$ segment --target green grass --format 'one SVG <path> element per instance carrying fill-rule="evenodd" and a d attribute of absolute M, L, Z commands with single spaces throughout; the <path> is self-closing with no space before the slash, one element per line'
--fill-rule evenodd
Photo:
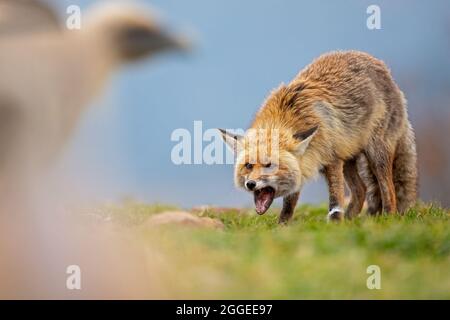
<path fill-rule="evenodd" d="M 450 299 L 450 211 L 431 205 L 420 205 L 403 216 L 397 215 L 370 217 L 363 214 L 356 219 L 338 224 L 326 222 L 326 206 L 315 207 L 304 205 L 297 209 L 293 221 L 287 226 L 278 226 L 277 221 L 277 208 L 262 216 L 257 216 L 252 209 L 246 210 L 233 209 L 217 212 L 212 209 L 201 212 L 201 215 L 220 219 L 225 225 L 224 231 L 187 229 L 178 227 L 158 229 L 140 227 L 149 215 L 162 211 L 165 207 L 129 203 L 113 209 L 114 220 L 118 223 L 133 227 L 143 245 L 152 252 L 151 263 L 164 289 L 161 298 L 201 298 L 214 299 L 218 298 L 275 299 L 380 299 L 432 298 Z M 381 269 L 381 290 L 369 290 L 366 285 L 367 276 L 366 270 L 369 265 L 378 265 Z"/>

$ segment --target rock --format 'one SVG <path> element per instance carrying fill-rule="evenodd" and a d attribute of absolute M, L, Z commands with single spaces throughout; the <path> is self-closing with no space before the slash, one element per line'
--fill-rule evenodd
<path fill-rule="evenodd" d="M 217 214 L 222 214 L 231 212 L 244 213 L 245 211 L 244 209 L 231 207 L 218 207 L 207 205 L 203 205 L 199 206 L 193 207 L 191 211 L 200 216 L 204 215 L 205 213 L 210 212 Z"/>
<path fill-rule="evenodd" d="M 170 211 L 156 214 L 149 218 L 146 223 L 147 226 L 159 226 L 164 225 L 185 226 L 198 228 L 211 229 L 217 229 L 222 230 L 224 227 L 223 223 L 220 220 L 207 217 L 199 217 L 195 215 L 188 212 L 178 211 Z"/>

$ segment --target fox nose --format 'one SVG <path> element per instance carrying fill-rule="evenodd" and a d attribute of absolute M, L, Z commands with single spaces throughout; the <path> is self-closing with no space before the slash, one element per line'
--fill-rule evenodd
<path fill-rule="evenodd" d="M 254 180 L 250 180 L 246 182 L 246 186 L 248 190 L 253 191 L 256 186 L 256 182 Z"/>

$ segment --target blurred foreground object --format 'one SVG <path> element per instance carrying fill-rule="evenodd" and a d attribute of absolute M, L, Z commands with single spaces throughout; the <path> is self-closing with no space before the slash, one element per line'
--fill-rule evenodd
<path fill-rule="evenodd" d="M 152 274 L 148 283 L 142 281 L 152 268 L 145 264 L 146 256 L 138 249 L 133 235 L 121 233 L 108 227 L 80 225 L 76 215 L 70 216 L 65 202 L 78 200 L 74 185 L 67 185 L 62 181 L 53 181 L 47 169 L 67 142 L 79 121 L 85 108 L 101 90 L 112 72 L 122 65 L 165 51 L 186 49 L 184 40 L 170 35 L 155 23 L 150 14 L 141 8 L 111 2 L 82 14 L 81 30 L 66 30 L 55 11 L 43 2 L 31 0 L 0 0 L 0 298 L 90 298 L 95 297 L 128 298 L 139 297 L 155 290 Z M 79 265 L 83 273 L 83 292 L 66 288 L 66 268 L 73 264 Z"/>
<path fill-rule="evenodd" d="M 36 0 L 0 0 L 0 35 L 9 35 L 24 32 L 51 31 L 55 31 L 60 29 L 60 22 L 56 13 L 47 6 Z"/>
<path fill-rule="evenodd" d="M 152 15 L 141 8 L 118 2 L 111 2 L 100 5 L 86 13 L 82 13 L 81 30 L 69 30 L 59 23 L 58 18 L 54 11 L 43 2 L 32 0 L 0 0 L 0 175 L 0 185 L 4 185 L 11 178 L 18 180 L 17 172 L 23 178 L 51 163 L 59 151 L 67 141 L 79 121 L 85 106 L 99 93 L 112 72 L 122 65 L 171 50 L 186 50 L 186 41 L 166 32 L 152 19 Z"/>

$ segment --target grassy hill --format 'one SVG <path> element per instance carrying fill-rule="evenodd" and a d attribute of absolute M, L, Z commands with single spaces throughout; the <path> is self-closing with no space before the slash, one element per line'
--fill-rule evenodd
<path fill-rule="evenodd" d="M 431 205 L 420 205 L 403 216 L 393 215 L 389 216 L 369 217 L 363 214 L 355 220 L 337 224 L 326 222 L 326 206 L 300 206 L 296 211 L 293 221 L 287 226 L 278 226 L 275 208 L 263 216 L 257 216 L 252 209 L 205 209 L 195 212 L 199 215 L 220 219 L 225 225 L 224 231 L 176 227 L 156 228 L 142 228 L 143 223 L 150 215 L 172 208 L 139 204 L 130 202 L 118 207 L 110 207 L 102 212 L 108 214 L 108 219 L 127 228 L 135 228 L 142 245 L 152 250 L 151 261 L 160 283 L 164 289 L 160 297 L 181 298 L 238 298 L 255 299 L 366 298 L 370 299 L 387 298 L 450 298 L 450 211 Z M 371 265 L 378 265 L 381 271 L 381 290 L 369 290 L 365 284 L 369 275 L 366 268 Z"/>

